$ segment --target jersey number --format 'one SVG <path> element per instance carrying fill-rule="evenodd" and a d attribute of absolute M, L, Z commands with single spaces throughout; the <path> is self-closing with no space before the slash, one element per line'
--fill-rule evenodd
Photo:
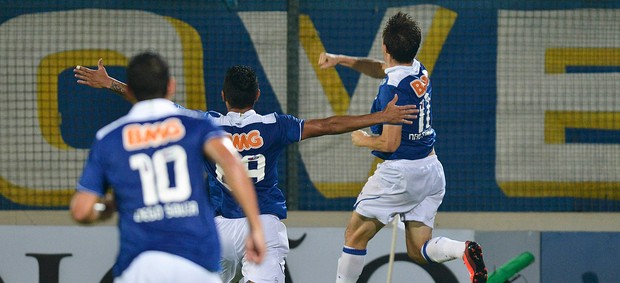
<path fill-rule="evenodd" d="M 248 155 L 242 157 L 242 163 L 246 165 L 247 172 L 249 177 L 256 183 L 257 183 L 264 179 L 265 175 L 265 168 L 266 160 L 265 156 L 261 154 L 255 155 Z M 225 182 L 222 168 L 216 163 L 216 178 L 223 184 L 228 188 Z"/>
<path fill-rule="evenodd" d="M 139 171 L 143 194 L 143 199 L 145 206 L 154 205 L 160 202 L 164 203 L 185 201 L 191 196 L 191 188 L 188 168 L 187 165 L 187 156 L 185 150 L 180 145 L 174 145 L 157 151 L 151 157 L 143 153 L 132 155 L 129 160 L 131 169 Z M 174 175 L 174 183 L 177 187 L 170 187 L 170 177 L 168 171 L 168 163 L 172 164 Z"/>

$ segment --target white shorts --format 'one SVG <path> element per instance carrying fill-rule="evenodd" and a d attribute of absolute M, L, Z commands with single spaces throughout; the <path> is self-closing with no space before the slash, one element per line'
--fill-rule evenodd
<path fill-rule="evenodd" d="M 387 160 L 378 165 L 374 175 L 370 177 L 360 193 L 354 206 L 357 213 L 363 216 L 376 219 L 385 224 L 389 223 L 396 214 L 400 214 L 402 221 L 417 221 L 433 228 L 435 216 L 445 193 L 445 178 L 443 168 L 436 155 L 417 160 Z"/>
<path fill-rule="evenodd" d="M 215 217 L 215 221 L 220 238 L 221 248 L 222 253 L 221 258 L 221 277 L 224 282 L 238 282 L 242 277 L 246 283 L 249 280 L 256 283 L 263 283 L 284 282 L 284 273 L 285 259 L 289 251 L 288 238 L 286 228 L 279 218 L 273 215 L 259 215 L 264 229 L 267 250 L 262 263 L 258 265 L 247 261 L 245 258 L 245 246 L 249 230 L 246 218 L 231 219 L 220 216 Z"/>
<path fill-rule="evenodd" d="M 114 283 L 161 283 L 168 282 L 173 283 L 177 282 L 198 283 L 222 283 L 218 273 L 209 271 L 201 266 L 183 257 L 168 253 L 159 251 L 145 251 L 136 257 L 125 271 L 118 277 L 114 278 Z"/>

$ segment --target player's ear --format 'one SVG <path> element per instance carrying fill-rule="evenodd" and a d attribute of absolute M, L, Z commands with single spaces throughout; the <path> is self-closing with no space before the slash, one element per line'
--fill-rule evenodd
<path fill-rule="evenodd" d="M 382 45 L 382 49 L 384 60 L 385 63 L 389 62 L 391 56 L 387 50 L 387 48 L 384 42 Z"/>
<path fill-rule="evenodd" d="M 226 102 L 225 95 L 224 96 L 224 92 L 222 89 L 221 94 L 222 101 Z"/>
<path fill-rule="evenodd" d="M 174 97 L 176 89 L 176 82 L 175 78 L 171 76 L 168 82 L 166 94 L 166 98 L 171 99 Z"/>
<path fill-rule="evenodd" d="M 254 101 L 256 103 L 259 99 L 261 92 L 260 94 L 260 89 L 258 89 L 257 92 L 256 97 Z"/>

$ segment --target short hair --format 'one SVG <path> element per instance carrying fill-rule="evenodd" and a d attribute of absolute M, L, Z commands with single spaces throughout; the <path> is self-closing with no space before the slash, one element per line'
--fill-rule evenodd
<path fill-rule="evenodd" d="M 167 91 L 167 87 L 170 79 L 169 66 L 162 56 L 152 51 L 147 51 L 135 55 L 130 61 L 127 68 L 127 83 L 133 94 L 138 101 L 165 97 Z"/>
<path fill-rule="evenodd" d="M 421 40 L 421 30 L 417 22 L 408 15 L 401 12 L 399 12 L 389 19 L 383 31 L 383 44 L 385 44 L 387 52 L 391 55 L 393 59 L 400 63 L 408 63 L 412 62 L 416 55 L 420 46 Z"/>
<path fill-rule="evenodd" d="M 250 66 L 236 65 L 227 70 L 226 76 L 224 81 L 223 90 L 225 101 L 233 108 L 240 108 L 253 107 L 256 100 L 256 96 L 259 90 L 258 80 L 255 72 Z"/>

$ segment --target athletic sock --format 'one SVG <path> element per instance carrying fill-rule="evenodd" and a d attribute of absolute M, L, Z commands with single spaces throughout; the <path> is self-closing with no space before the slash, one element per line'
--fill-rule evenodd
<path fill-rule="evenodd" d="M 465 247 L 465 242 L 456 241 L 448 238 L 442 237 L 436 237 L 427 241 L 422 247 L 421 252 L 425 259 L 429 262 L 433 262 L 440 263 L 455 259 L 460 258 L 464 255 Z"/>
<path fill-rule="evenodd" d="M 367 249 L 360 250 L 344 246 L 341 256 L 338 261 L 337 278 L 335 283 L 355 283 L 359 277 L 363 269 L 364 265 L 365 256 L 367 252 Z"/>

